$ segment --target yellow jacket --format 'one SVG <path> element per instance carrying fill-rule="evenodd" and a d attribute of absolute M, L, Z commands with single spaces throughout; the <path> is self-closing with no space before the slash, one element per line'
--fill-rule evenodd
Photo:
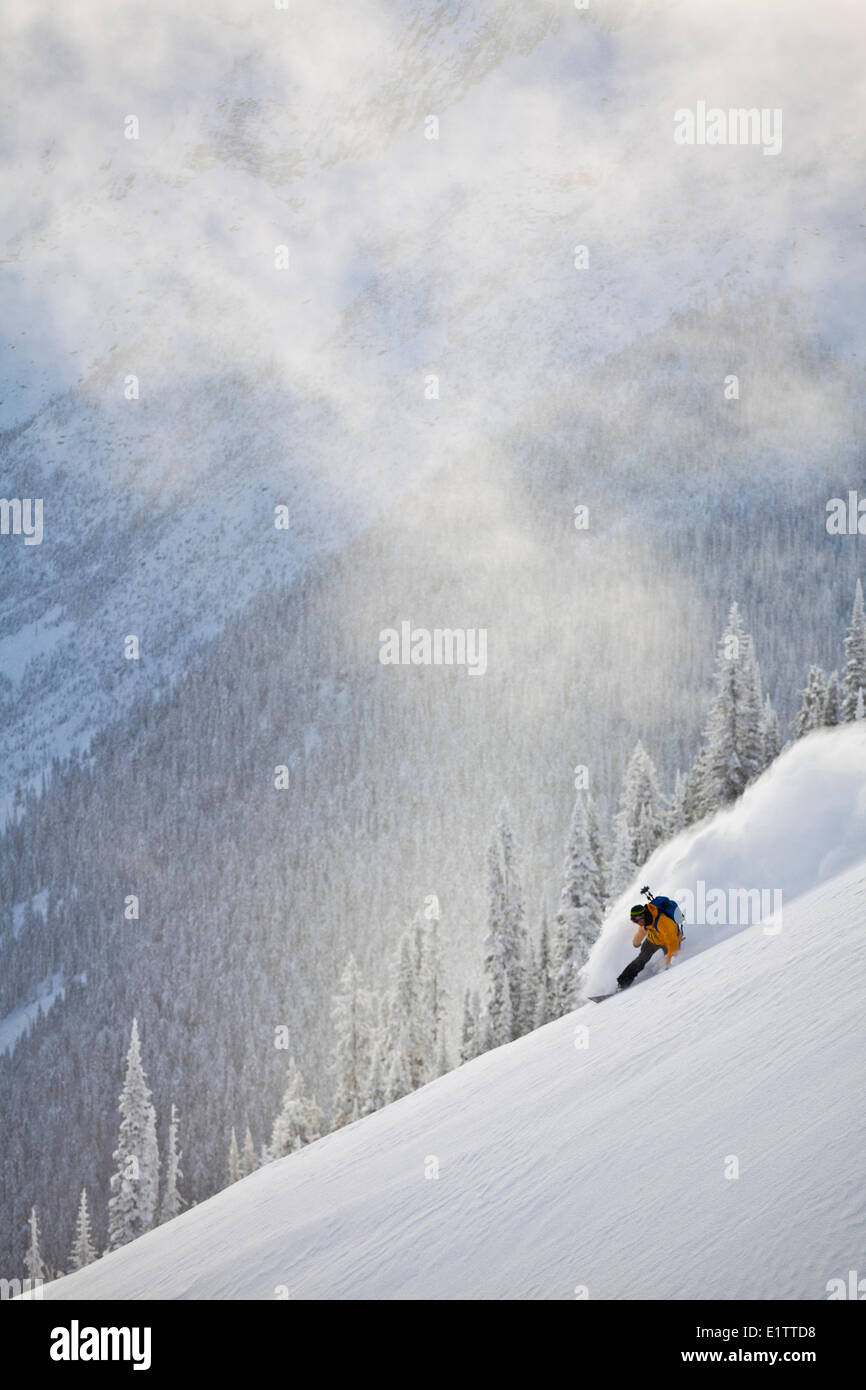
<path fill-rule="evenodd" d="M 676 924 L 671 918 L 660 912 L 654 903 L 649 903 L 646 908 L 652 922 L 647 926 L 640 926 L 634 936 L 633 945 L 638 948 L 646 938 L 655 944 L 665 948 L 667 964 L 679 949 L 681 943 Z"/>

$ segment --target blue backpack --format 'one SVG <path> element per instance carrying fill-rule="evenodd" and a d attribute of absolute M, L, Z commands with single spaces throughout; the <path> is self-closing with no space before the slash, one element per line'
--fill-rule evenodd
<path fill-rule="evenodd" d="M 684 919 L 682 911 L 677 903 L 668 897 L 656 895 L 652 899 L 652 904 L 657 907 L 658 911 L 672 919 L 676 924 L 678 936 L 682 939 L 684 938 Z"/>

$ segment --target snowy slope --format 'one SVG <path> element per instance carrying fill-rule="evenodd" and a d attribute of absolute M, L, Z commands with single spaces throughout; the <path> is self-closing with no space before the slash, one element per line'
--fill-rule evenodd
<path fill-rule="evenodd" d="M 866 964 L 862 943 L 866 891 L 866 859 L 862 859 L 786 904 L 781 932 L 751 926 L 600 1006 L 588 1005 L 526 1038 L 472 1062 L 392 1106 L 264 1169 L 113 1255 L 45 1290 L 53 1298 L 275 1298 L 465 1298 L 570 1298 L 584 1285 L 592 1298 L 823 1298 L 828 1280 L 862 1266 L 865 1232 L 866 1104 L 862 1082 Z M 765 863 L 782 872 L 786 845 L 791 882 L 811 840 L 814 864 L 829 864 L 839 826 L 822 815 L 824 797 L 832 803 L 840 753 L 862 734 L 848 730 L 806 742 L 787 756 L 802 780 L 795 836 L 787 802 L 792 769 L 772 771 L 762 791 L 767 834 L 753 837 L 749 799 L 720 819 L 727 833 L 691 832 L 690 861 L 708 882 L 724 881 L 726 852 L 739 833 L 748 880 L 761 882 Z M 725 1175 L 735 1157 L 740 1176 Z"/>

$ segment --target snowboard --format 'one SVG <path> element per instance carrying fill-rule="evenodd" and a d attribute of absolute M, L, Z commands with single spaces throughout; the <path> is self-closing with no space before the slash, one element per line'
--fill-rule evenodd
<path fill-rule="evenodd" d="M 669 967 L 655 968 L 650 967 L 645 969 L 636 977 L 628 988 L 633 988 L 663 973 Z M 607 994 L 596 996 L 587 996 L 589 1002 L 598 1003 L 627 991 L 618 989 Z"/>

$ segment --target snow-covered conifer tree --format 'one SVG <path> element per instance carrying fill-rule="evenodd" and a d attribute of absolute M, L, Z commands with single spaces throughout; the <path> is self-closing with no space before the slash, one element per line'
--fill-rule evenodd
<path fill-rule="evenodd" d="M 377 1038 L 372 1048 L 370 1067 L 368 1073 L 368 1077 L 363 1090 L 360 1105 L 360 1117 L 374 1112 L 386 1104 L 387 1098 L 386 1078 L 387 1074 L 387 1062 L 382 1048 Z"/>
<path fill-rule="evenodd" d="M 350 954 L 342 974 L 338 992 L 334 998 L 332 1013 L 335 1037 L 329 1069 L 334 1078 L 332 1117 L 333 1129 L 337 1129 L 359 1118 L 361 1110 L 361 1096 L 370 1065 L 370 1033 L 369 1002 L 354 955 Z"/>
<path fill-rule="evenodd" d="M 685 827 L 686 821 L 685 801 L 687 784 L 687 780 L 678 768 L 676 775 L 674 787 L 666 806 L 664 821 L 665 827 L 665 836 L 670 839 Z"/>
<path fill-rule="evenodd" d="M 699 821 L 717 808 L 714 789 L 711 784 L 708 767 L 708 754 L 705 745 L 699 752 L 687 778 L 684 799 L 684 813 L 687 826 Z"/>
<path fill-rule="evenodd" d="M 534 1030 L 536 1013 L 538 968 L 535 950 L 532 940 L 527 936 L 524 959 L 522 965 L 522 983 L 520 1003 L 520 1016 L 518 1021 L 517 1036 L 524 1036 Z"/>
<path fill-rule="evenodd" d="M 360 1114 L 364 1116 L 382 1108 L 387 1101 L 388 1048 L 390 1005 L 390 994 L 385 991 L 376 998 L 370 996 L 370 1016 L 371 1020 L 370 1043 L 370 1060 L 367 1075 L 361 1095 Z"/>
<path fill-rule="evenodd" d="M 179 1190 L 183 1175 L 180 1165 L 181 1153 L 178 1142 L 179 1130 L 179 1118 L 176 1106 L 171 1104 L 164 1189 L 160 1206 L 160 1222 L 166 1222 L 179 1215 L 185 1204 Z"/>
<path fill-rule="evenodd" d="M 439 1050 L 436 1065 L 436 1074 L 440 1076 L 444 1075 L 451 1070 L 451 1065 L 448 1048 L 447 1037 L 447 1032 L 445 1026 L 443 1025 L 439 1041 Z"/>
<path fill-rule="evenodd" d="M 505 882 L 499 841 L 495 838 L 488 852 L 488 887 L 489 891 L 488 932 L 485 942 L 485 969 L 488 981 L 487 1017 L 485 1050 L 497 1047 L 513 1039 L 512 996 L 508 967 L 511 944 L 509 940 Z"/>
<path fill-rule="evenodd" d="M 598 869 L 598 881 L 597 886 L 599 902 L 604 910 L 609 900 L 610 893 L 607 845 L 596 805 L 592 796 L 587 793 L 586 804 L 590 844 Z"/>
<path fill-rule="evenodd" d="M 113 1155 L 115 1170 L 111 1178 L 111 1193 L 108 1206 L 108 1249 L 114 1251 L 152 1228 L 156 1219 L 159 1165 L 155 1112 L 142 1066 L 137 1021 L 133 1019 L 129 1048 L 127 1054 L 125 1079 L 119 1102 L 121 1119 L 118 1146 Z"/>
<path fill-rule="evenodd" d="M 391 1033 L 390 1052 L 387 1061 L 385 1081 L 385 1103 L 389 1104 L 411 1093 L 414 1088 L 410 1071 L 409 1058 L 411 1047 L 411 1040 L 406 1036 L 405 1031 L 399 1029 Z"/>
<path fill-rule="evenodd" d="M 842 685 L 842 720 L 847 721 L 855 720 L 860 690 L 866 690 L 866 619 L 864 619 L 864 601 L 862 583 L 858 577 L 855 590 L 855 596 L 851 619 L 845 640 L 845 652 L 846 662 Z"/>
<path fill-rule="evenodd" d="M 524 966 L 527 936 L 522 888 L 518 865 L 518 855 L 506 808 L 504 803 L 500 811 L 498 829 L 501 852 L 505 962 L 509 982 L 512 1037 L 519 1036 L 523 1015 L 522 1000 L 524 989 Z M 534 989 L 531 981 L 525 988 Z"/>
<path fill-rule="evenodd" d="M 486 1014 L 487 1022 L 485 1044 L 485 1050 L 490 1050 L 514 1039 L 514 1029 L 512 1015 L 511 992 L 508 972 L 499 953 L 498 964 L 492 955 L 488 957 L 488 971 L 491 981 Z"/>
<path fill-rule="evenodd" d="M 274 1123 L 268 1152 L 271 1160 L 280 1158 L 320 1138 L 322 1115 L 314 1097 L 306 1096 L 303 1078 L 292 1056 L 288 1062 L 286 1084 L 279 1112 Z"/>
<path fill-rule="evenodd" d="M 769 766 L 779 754 L 781 750 L 781 735 L 778 715 L 771 701 L 769 694 L 767 694 L 764 701 L 762 716 L 762 732 L 764 751 L 764 767 Z"/>
<path fill-rule="evenodd" d="M 731 608 L 717 658 L 717 690 L 709 714 L 706 733 L 706 755 L 703 771 L 703 794 L 704 814 L 736 799 L 764 766 L 763 704 L 761 694 L 760 674 L 751 637 L 745 630 L 738 606 L 735 602 Z"/>
<path fill-rule="evenodd" d="M 551 943 L 546 904 L 542 903 L 541 924 L 539 940 L 539 949 L 534 1026 L 541 1027 L 559 1017 L 558 996 L 556 974 L 557 969 Z"/>
<path fill-rule="evenodd" d="M 441 942 L 438 918 L 426 916 L 420 925 L 417 1004 L 425 1066 L 424 1082 L 441 1074 L 440 1067 L 443 1054 L 447 996 L 445 984 Z"/>
<path fill-rule="evenodd" d="M 40 1234 L 36 1208 L 32 1207 L 28 1221 L 29 1231 L 29 1240 L 27 1252 L 24 1259 L 24 1264 L 27 1277 L 32 1281 L 38 1280 L 45 1281 L 48 1276 L 47 1268 L 40 1251 Z"/>
<path fill-rule="evenodd" d="M 659 843 L 664 833 L 665 821 L 655 765 L 639 740 L 631 755 L 624 777 L 619 810 L 614 820 L 614 848 L 610 875 L 612 893 L 621 891 L 637 869 L 645 862 Z M 596 901 L 600 897 L 596 889 Z"/>
<path fill-rule="evenodd" d="M 480 1007 L 477 991 L 473 993 L 468 986 L 465 991 L 460 1056 L 461 1063 L 469 1062 L 483 1051 L 483 1041 L 480 1030 Z"/>
<path fill-rule="evenodd" d="M 394 1084 L 402 1088 L 404 1070 L 409 1091 L 417 1089 L 429 1079 L 428 1069 L 431 1065 L 431 1037 L 433 1026 L 428 1007 L 431 1002 L 423 990 L 422 979 L 425 932 L 421 922 L 417 916 L 411 926 L 401 937 L 392 968 L 392 986 L 389 1007 L 389 1038 L 388 1049 L 392 1059 L 397 1052 L 402 1053 L 403 1066 L 390 1066 Z"/>
<path fill-rule="evenodd" d="M 233 1126 L 231 1130 L 229 1150 L 228 1167 L 228 1181 L 230 1185 L 239 1180 L 242 1176 L 241 1171 L 240 1157 L 235 1127 Z"/>
<path fill-rule="evenodd" d="M 752 636 L 747 633 L 742 699 L 739 721 L 740 762 L 746 777 L 746 784 L 758 777 L 766 766 L 764 726 L 764 703 L 761 674 Z"/>
<path fill-rule="evenodd" d="M 632 835 L 628 820 L 627 813 L 621 809 L 614 817 L 613 826 L 614 845 L 610 862 L 609 877 L 611 892 L 614 896 L 625 889 L 626 885 L 632 880 L 638 867 L 634 860 L 632 850 Z"/>
<path fill-rule="evenodd" d="M 248 1125 L 245 1130 L 244 1142 L 240 1162 L 241 1177 L 246 1177 L 253 1173 L 260 1165 L 260 1161 L 256 1155 L 254 1143 L 250 1129 Z M 265 1161 L 263 1148 L 262 1162 Z"/>
<path fill-rule="evenodd" d="M 838 672 L 834 670 L 828 679 L 824 707 L 824 726 L 835 727 L 840 721 L 841 716 Z"/>
<path fill-rule="evenodd" d="M 585 794 L 579 791 L 573 806 L 566 849 L 563 884 L 557 921 L 557 992 L 559 1013 L 564 1014 L 576 1007 L 580 998 L 579 973 L 585 963 L 590 948 L 600 929 L 603 908 L 598 889 L 599 874 L 597 861 L 591 844 L 588 815 Z"/>
<path fill-rule="evenodd" d="M 812 664 L 810 667 L 805 688 L 801 691 L 802 703 L 795 721 L 795 737 L 799 739 L 824 724 L 827 689 L 827 681 L 825 672 L 820 666 Z"/>
<path fill-rule="evenodd" d="M 74 1272 L 92 1263 L 97 1257 L 97 1252 L 93 1244 L 90 1218 L 87 1200 L 86 1189 L 82 1188 L 77 1215 L 74 1240 L 70 1256 L 69 1265 L 70 1272 Z"/>

